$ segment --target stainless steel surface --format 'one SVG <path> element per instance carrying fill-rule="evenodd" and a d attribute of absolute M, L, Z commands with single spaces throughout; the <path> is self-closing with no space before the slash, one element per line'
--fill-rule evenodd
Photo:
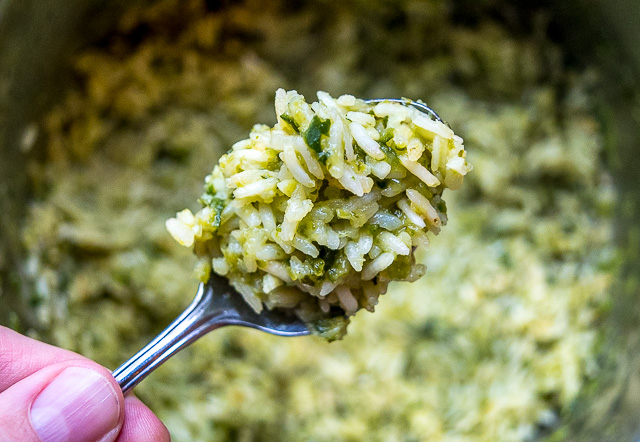
<path fill-rule="evenodd" d="M 310 333 L 304 323 L 297 317 L 279 310 L 265 310 L 260 314 L 256 314 L 246 303 L 242 297 L 227 283 L 226 279 L 213 274 L 206 284 L 201 283 L 193 301 L 183 313 L 153 340 L 135 355 L 113 372 L 114 377 L 125 393 L 133 388 L 155 369 L 172 356 L 209 332 L 221 327 L 231 325 L 242 326 L 285 337 L 304 336 Z"/>

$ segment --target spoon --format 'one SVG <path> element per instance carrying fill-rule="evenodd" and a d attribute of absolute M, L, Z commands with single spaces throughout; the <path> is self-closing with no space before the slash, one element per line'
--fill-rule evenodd
<path fill-rule="evenodd" d="M 156 368 L 173 355 L 207 333 L 223 326 L 234 325 L 249 327 L 280 336 L 301 336 L 311 334 L 305 323 L 292 313 L 281 309 L 265 310 L 258 315 L 229 284 L 226 279 L 212 272 L 208 282 L 200 284 L 194 299 L 184 312 L 152 341 L 112 373 L 125 394 L 134 387 Z"/>
<path fill-rule="evenodd" d="M 375 104 L 385 102 L 398 103 L 407 106 L 411 106 L 424 113 L 428 115 L 431 119 L 439 122 L 445 124 L 447 124 L 439 115 L 424 103 L 402 98 L 400 99 L 394 99 L 385 98 L 381 99 L 368 99 L 363 101 L 368 104 Z"/>
<path fill-rule="evenodd" d="M 199 285 L 195 298 L 183 313 L 147 345 L 112 373 L 124 393 L 132 389 L 156 368 L 176 353 L 209 332 L 221 327 L 231 325 L 243 326 L 260 330 L 275 335 L 288 337 L 310 335 L 307 325 L 292 312 L 280 309 L 264 310 L 258 315 L 231 286 L 225 278 L 211 272 L 210 280 Z M 444 122 L 435 112 L 424 104 L 406 99 L 373 99 L 364 101 L 369 104 L 384 102 L 392 102 L 414 107 L 438 122 Z"/>

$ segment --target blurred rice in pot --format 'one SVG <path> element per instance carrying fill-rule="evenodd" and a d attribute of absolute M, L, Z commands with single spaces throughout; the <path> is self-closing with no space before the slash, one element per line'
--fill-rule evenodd
<path fill-rule="evenodd" d="M 146 7 L 132 7 L 121 19 L 116 32 L 96 47 L 85 50 L 75 58 L 76 83 L 38 126 L 47 158 L 29 165 L 36 196 L 24 226 L 24 241 L 31 254 L 25 265 L 37 288 L 31 304 L 47 329 L 39 336 L 111 366 L 117 365 L 181 310 L 195 291 L 194 258 L 165 232 L 164 222 L 201 193 L 201 180 L 220 154 L 258 122 L 273 124 L 273 91 L 281 87 L 309 94 L 322 89 L 335 96 L 347 93 L 363 97 L 422 97 L 463 136 L 474 170 L 461 190 L 451 197 L 449 223 L 419 262 L 428 268 L 423 281 L 392 286 L 374 315 L 357 316 L 346 339 L 330 345 L 315 339 L 285 340 L 245 330 L 224 329 L 192 346 L 138 387 L 137 393 L 166 421 L 176 440 L 292 440 L 425 439 L 524 440 L 554 427 L 584 384 L 597 375 L 598 326 L 609 308 L 608 294 L 618 257 L 611 243 L 615 192 L 603 163 L 603 133 L 595 117 L 589 91 L 603 81 L 597 68 L 568 68 L 561 49 L 547 37 L 542 15 L 531 33 L 515 34 L 490 17 L 471 24 L 457 23 L 445 1 L 324 3 L 246 2 L 208 9 L 211 2 L 162 1 Z"/>

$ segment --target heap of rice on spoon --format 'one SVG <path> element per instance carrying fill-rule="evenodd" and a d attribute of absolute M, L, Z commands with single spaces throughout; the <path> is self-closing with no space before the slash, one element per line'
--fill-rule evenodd
<path fill-rule="evenodd" d="M 362 308 L 372 311 L 391 281 L 415 281 L 425 273 L 424 266 L 415 262 L 415 247 L 428 245 L 428 231 L 436 235 L 447 221 L 443 190 L 460 188 L 466 173 L 470 170 L 462 140 L 445 124 L 409 105 L 391 101 L 369 102 L 345 94 L 335 99 L 325 92 L 318 92 L 318 101 L 309 105 L 297 91 L 276 91 L 275 108 L 278 120 L 274 127 L 255 124 L 248 139 L 235 143 L 205 179 L 205 192 L 200 199 L 203 208 L 194 214 L 187 208 L 166 222 L 167 229 L 180 244 L 192 248 L 198 257 L 200 278 L 206 282 L 211 270 L 228 278 L 231 284 L 258 314 L 264 307 L 293 309 L 314 331 L 330 340 L 342 338 L 351 315 Z"/>

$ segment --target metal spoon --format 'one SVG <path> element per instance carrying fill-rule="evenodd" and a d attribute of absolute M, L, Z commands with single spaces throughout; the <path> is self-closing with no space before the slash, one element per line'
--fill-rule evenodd
<path fill-rule="evenodd" d="M 424 113 L 428 115 L 432 119 L 440 122 L 444 124 L 447 124 L 439 115 L 424 103 L 402 98 L 400 99 L 395 99 L 384 98 L 382 99 L 368 99 L 363 101 L 368 104 L 375 104 L 383 102 L 387 102 L 396 103 L 402 104 L 406 106 L 411 106 Z"/>
<path fill-rule="evenodd" d="M 301 336 L 311 334 L 306 325 L 297 316 L 284 310 L 265 310 L 260 314 L 256 314 L 236 291 L 228 283 L 227 279 L 212 272 L 207 284 L 201 283 L 194 299 L 187 309 L 151 342 L 112 373 L 124 393 L 134 387 L 156 368 L 173 355 L 207 333 L 220 327 L 230 325 L 237 325 L 253 328 L 279 336 Z"/>
<path fill-rule="evenodd" d="M 226 279 L 212 272 L 207 284 L 201 283 L 194 299 L 187 309 L 151 342 L 112 373 L 124 393 L 132 389 L 156 368 L 173 355 L 207 333 L 220 327 L 230 325 L 237 325 L 253 328 L 279 336 L 301 336 L 310 334 L 306 324 L 292 313 L 285 310 L 263 310 L 260 314 L 256 314 L 236 291 L 231 287 Z M 438 122 L 444 122 L 435 112 L 424 104 L 406 99 L 373 99 L 364 101 L 369 104 L 384 102 L 392 102 L 414 107 Z"/>

